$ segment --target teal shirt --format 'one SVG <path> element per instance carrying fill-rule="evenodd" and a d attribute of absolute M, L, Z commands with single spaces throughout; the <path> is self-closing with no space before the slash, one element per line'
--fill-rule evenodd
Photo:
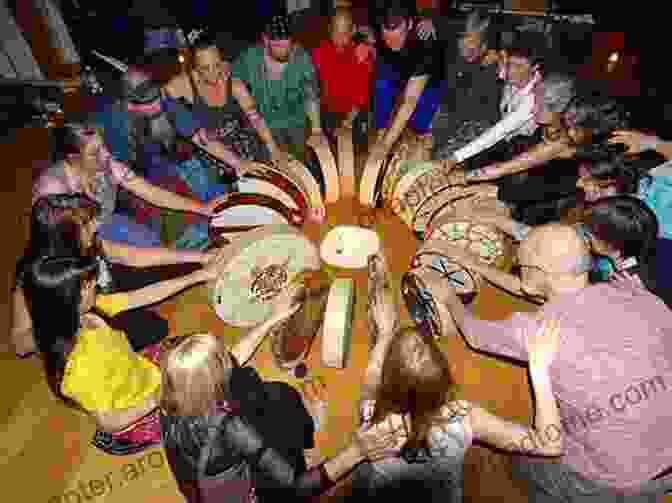
<path fill-rule="evenodd" d="M 319 90 L 316 72 L 308 52 L 301 48 L 291 48 L 289 62 L 283 70 L 281 79 L 271 81 L 264 59 L 264 49 L 260 46 L 254 46 L 243 52 L 233 66 L 232 76 L 246 83 L 250 93 L 257 103 L 257 109 L 263 115 L 269 129 L 284 129 L 305 128 L 307 119 L 305 111 L 305 104 L 308 99 L 319 100 Z"/>

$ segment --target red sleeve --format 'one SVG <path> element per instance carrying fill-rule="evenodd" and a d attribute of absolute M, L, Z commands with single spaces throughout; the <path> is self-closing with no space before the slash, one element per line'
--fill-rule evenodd
<path fill-rule="evenodd" d="M 369 102 L 370 88 L 373 71 L 373 65 L 370 63 L 366 63 L 362 64 L 357 64 L 357 78 L 354 83 L 357 84 L 353 86 L 353 104 L 360 110 L 364 110 L 368 109 Z"/>

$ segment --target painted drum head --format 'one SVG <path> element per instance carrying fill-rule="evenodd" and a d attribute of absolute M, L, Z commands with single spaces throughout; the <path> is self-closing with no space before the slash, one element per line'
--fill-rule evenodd
<path fill-rule="evenodd" d="M 272 315 L 274 300 L 296 275 L 305 270 L 319 270 L 320 266 L 319 252 L 315 244 L 294 227 L 286 225 L 269 225 L 252 230 L 242 235 L 231 244 L 223 248 L 225 264 L 220 275 L 211 287 L 211 301 L 219 318 L 226 323 L 240 327 L 253 327 L 265 321 Z"/>
<path fill-rule="evenodd" d="M 336 227 L 329 232 L 324 239 L 321 245 L 320 251 L 322 259 L 329 264 L 337 267 L 354 269 L 358 269 L 366 267 L 368 257 L 378 252 L 381 246 L 380 239 L 375 231 L 362 227 L 345 225 Z"/>

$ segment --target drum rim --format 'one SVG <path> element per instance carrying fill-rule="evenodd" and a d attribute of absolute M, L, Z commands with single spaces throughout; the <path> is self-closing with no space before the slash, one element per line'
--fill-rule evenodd
<path fill-rule="evenodd" d="M 449 263 L 457 265 L 460 269 L 464 271 L 471 281 L 473 285 L 473 290 L 470 292 L 462 292 L 461 295 L 467 295 L 471 293 L 477 294 L 483 286 L 482 276 L 477 273 L 471 271 L 470 269 L 437 250 L 428 249 L 424 252 L 421 248 L 413 257 L 414 262 L 419 258 L 426 255 L 432 255 L 442 257 Z M 417 269 L 423 267 L 441 274 L 443 278 L 446 276 L 444 272 L 437 269 L 434 266 L 422 263 L 412 269 Z M 454 287 L 453 289 L 457 291 Z"/>
<path fill-rule="evenodd" d="M 273 224 L 271 225 L 263 225 L 251 230 L 227 247 L 229 250 L 229 255 L 226 260 L 225 271 L 229 268 L 231 263 L 235 260 L 251 246 L 257 241 L 282 235 L 285 236 L 293 236 L 295 240 L 300 240 L 312 250 L 307 256 L 314 258 L 318 268 L 321 263 L 321 259 L 319 255 L 319 250 L 314 242 L 310 239 L 297 227 L 285 224 Z M 230 325 L 243 328 L 248 328 L 256 326 L 260 322 L 254 321 L 237 320 L 233 321 L 221 316 L 214 301 L 214 297 L 211 297 L 211 305 L 219 319 Z M 219 277 L 211 282 L 213 295 L 216 291 L 221 278 Z M 271 298 L 270 303 L 275 302 Z M 307 266 L 308 269 L 312 266 Z"/>
<path fill-rule="evenodd" d="M 325 184 L 325 199 L 327 203 L 332 203 L 338 201 L 340 197 L 340 183 L 337 162 L 329 145 L 323 143 L 319 143 L 311 137 L 305 144 L 312 149 L 317 157 Z"/>
<path fill-rule="evenodd" d="M 408 296 L 407 290 L 414 286 L 414 290 L 421 289 L 431 292 L 426 283 L 417 273 L 423 267 L 414 268 L 404 273 L 401 279 L 401 292 L 408 311 L 415 323 L 418 324 L 426 320 L 418 321 L 410 314 L 413 310 L 409 308 Z M 417 304 L 421 303 L 428 307 L 429 315 L 429 324 L 433 337 L 438 338 L 441 334 L 441 318 L 433 293 L 431 299 L 427 302 L 420 300 L 419 296 L 413 293 L 413 297 Z"/>
<path fill-rule="evenodd" d="M 304 192 L 299 185 L 283 172 L 274 166 L 261 163 L 256 163 L 260 165 L 244 173 L 240 178 L 251 178 L 271 183 L 289 194 L 296 203 L 300 210 L 304 212 L 308 210 L 308 197 Z M 279 179 L 283 180 L 282 185 L 275 183 Z"/>
<path fill-rule="evenodd" d="M 420 178 L 438 168 L 432 164 L 431 166 L 418 166 L 405 174 L 397 182 L 393 196 L 393 200 L 395 200 L 395 196 L 399 196 L 400 201 L 414 186 L 418 182 Z M 410 220 L 412 226 L 415 219 L 415 210 L 410 209 L 408 205 L 404 205 L 405 210 L 400 209 L 399 214 L 403 221 L 409 218 L 405 217 L 409 212 L 413 212 Z M 410 177 L 415 175 L 415 179 L 411 183 L 403 192 L 400 192 L 402 188 L 401 185 L 405 178 Z M 416 162 L 431 163 L 434 161 L 418 161 Z M 418 172 L 421 174 L 416 174 Z"/>
<path fill-rule="evenodd" d="M 448 184 L 441 187 L 433 192 L 428 196 L 422 199 L 420 203 L 414 211 L 413 214 L 411 227 L 415 231 L 424 233 L 425 231 L 418 230 L 416 226 L 418 214 L 419 214 L 423 206 L 427 204 L 432 199 L 436 197 L 441 197 L 442 193 L 457 187 L 464 187 L 466 191 L 472 190 L 465 195 L 464 193 L 452 199 L 452 201 L 466 199 L 473 197 L 477 194 L 476 185 L 471 188 L 453 184 Z M 429 227 L 429 225 L 434 218 L 435 214 L 452 202 L 448 201 L 435 210 L 430 216 L 428 220 L 425 228 Z"/>
<path fill-rule="evenodd" d="M 211 217 L 208 226 L 210 231 L 225 228 L 230 226 L 218 227 L 214 225 L 213 221 L 223 212 L 232 207 L 244 205 L 253 205 L 268 208 L 278 213 L 285 218 L 290 226 L 299 227 L 303 225 L 305 218 L 305 214 L 297 210 L 288 207 L 281 201 L 269 195 L 258 193 L 243 193 L 238 192 L 230 194 L 215 210 L 216 214 Z M 252 227 L 262 227 L 269 224 L 260 224 Z"/>

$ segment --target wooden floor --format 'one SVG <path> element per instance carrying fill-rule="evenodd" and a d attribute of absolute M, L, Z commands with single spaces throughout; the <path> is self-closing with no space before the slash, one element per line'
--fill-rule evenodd
<path fill-rule="evenodd" d="M 0 314 L 0 375 L 1 388 L 0 413 L 0 481 L 3 493 L 0 501 L 15 501 L 57 503 L 103 502 L 108 503 L 151 502 L 174 503 L 182 501 L 166 464 L 163 450 L 159 448 L 134 456 L 119 458 L 100 453 L 89 444 L 95 429 L 90 419 L 62 405 L 48 390 L 39 359 L 17 360 L 8 344 L 9 296 L 15 262 L 26 243 L 27 227 L 24 215 L 29 209 L 32 171 L 46 162 L 48 145 L 46 130 L 20 130 L 12 140 L 0 146 L 3 163 L 3 180 L 0 186 L 0 220 L 4 241 L 0 251 L 0 265 L 3 272 L 0 294 L 3 310 Z M 497 414 L 518 421 L 529 421 L 529 388 L 525 369 L 469 351 L 461 337 L 448 337 L 443 343 L 456 379 L 463 389 L 465 398 L 478 401 Z M 509 479 L 507 457 L 477 446 L 468 452 L 465 471 L 465 500 L 477 502 L 503 502 L 512 503 L 525 501 L 525 491 Z M 171 329 L 176 333 L 190 332 L 201 328 L 192 324 L 211 323 L 214 316 L 204 302 L 204 291 L 198 287 L 166 302 L 160 310 L 171 319 Z M 530 306 L 490 288 L 478 298 L 480 315 L 490 318 L 503 318 L 513 310 L 529 310 Z M 325 444 L 327 453 L 345 442 L 352 427 L 352 413 L 334 416 L 329 430 L 334 432 L 332 441 Z M 344 379 L 329 387 L 331 401 L 340 404 L 352 404 L 359 388 L 355 379 Z M 367 358 L 357 357 L 352 361 L 354 376 L 362 371 Z M 175 315 L 186 307 L 192 312 L 188 319 Z M 270 368 L 260 369 L 262 374 L 272 373 Z"/>

